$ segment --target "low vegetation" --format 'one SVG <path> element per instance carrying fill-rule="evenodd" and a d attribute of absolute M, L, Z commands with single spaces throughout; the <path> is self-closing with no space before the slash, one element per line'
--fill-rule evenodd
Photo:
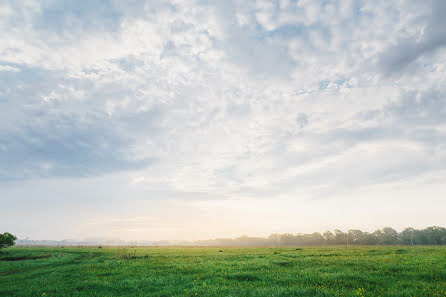
<path fill-rule="evenodd" d="M 446 247 L 398 246 L 378 246 L 366 247 L 351 246 L 343 247 L 235 248 L 195 248 L 191 247 L 147 248 L 65 248 L 33 248 L 17 247 L 6 249 L 0 256 L 0 296 L 446 296 Z"/>

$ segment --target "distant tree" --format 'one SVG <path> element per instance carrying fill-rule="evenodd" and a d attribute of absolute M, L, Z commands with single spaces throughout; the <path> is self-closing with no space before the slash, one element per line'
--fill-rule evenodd
<path fill-rule="evenodd" d="M 295 236 L 297 245 L 303 245 L 307 244 L 305 242 L 305 238 L 303 233 L 297 233 Z"/>
<path fill-rule="evenodd" d="M 378 230 L 375 230 L 372 234 L 377 245 L 378 244 L 383 244 L 383 233 L 380 229 L 376 229 Z"/>
<path fill-rule="evenodd" d="M 281 246 L 295 246 L 297 243 L 296 237 L 294 235 L 289 233 L 285 233 L 280 235 L 279 240 Z"/>
<path fill-rule="evenodd" d="M 325 231 L 323 234 L 324 239 L 327 244 L 333 244 L 335 240 L 335 237 L 331 231 Z"/>
<path fill-rule="evenodd" d="M 365 244 L 363 243 L 364 237 L 364 232 L 363 232 L 360 230 L 348 230 L 348 232 L 347 234 L 349 243 L 354 244 Z"/>
<path fill-rule="evenodd" d="M 268 237 L 271 241 L 273 245 L 273 246 L 277 247 L 279 246 L 280 236 L 282 235 L 274 233 L 276 234 L 272 234 Z"/>
<path fill-rule="evenodd" d="M 413 228 L 410 227 L 405 229 L 400 233 L 400 239 L 403 244 L 412 245 L 416 244 L 414 242 L 415 233 L 418 231 Z"/>
<path fill-rule="evenodd" d="M 336 229 L 334 230 L 335 238 L 335 243 L 338 244 L 347 244 L 347 234 L 342 231 L 338 229 Z"/>
<path fill-rule="evenodd" d="M 414 243 L 415 244 L 423 245 L 427 245 L 428 243 L 428 238 L 427 238 L 425 230 L 415 230 L 414 233 L 413 237 Z"/>
<path fill-rule="evenodd" d="M 372 233 L 364 232 L 363 239 L 362 238 L 361 244 L 368 245 L 374 245 L 378 243 L 378 239 L 374 232 Z"/>
<path fill-rule="evenodd" d="M 17 240 L 17 238 L 13 235 L 10 233 L 6 232 L 2 234 L 0 234 L 0 252 L 1 250 L 1 249 L 6 248 L 15 244 L 15 240 Z"/>
<path fill-rule="evenodd" d="M 432 226 L 424 229 L 422 231 L 427 239 L 427 244 L 439 245 L 443 243 L 446 243 L 446 229 L 441 227 L 436 226 Z"/>
<path fill-rule="evenodd" d="M 378 242 L 381 244 L 398 244 L 399 242 L 399 235 L 397 231 L 392 228 L 388 227 L 386 227 L 379 231 L 381 231 L 382 232 L 377 232 L 378 236 L 379 234 L 379 238 Z"/>
<path fill-rule="evenodd" d="M 311 234 L 306 234 L 305 236 L 308 243 L 308 244 L 313 245 L 321 245 L 325 243 L 325 240 L 323 236 L 318 232 L 315 232 Z"/>

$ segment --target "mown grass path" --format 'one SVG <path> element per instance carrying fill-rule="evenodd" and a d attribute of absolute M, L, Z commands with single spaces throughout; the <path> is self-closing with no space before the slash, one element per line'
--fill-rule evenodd
<path fill-rule="evenodd" d="M 306 247 L 300 248 L 101 248 L 10 248 L 0 255 L 0 296 L 442 296 L 446 296 L 446 247 Z"/>

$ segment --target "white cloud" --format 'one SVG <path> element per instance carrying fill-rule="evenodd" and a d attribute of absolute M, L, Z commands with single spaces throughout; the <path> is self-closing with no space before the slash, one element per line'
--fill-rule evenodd
<path fill-rule="evenodd" d="M 427 174 L 436 174 L 443 170 L 445 133 L 441 125 L 445 110 L 443 30 L 442 21 L 427 3 L 408 1 L 372 3 L 354 0 L 325 3 L 310 1 L 238 1 L 210 3 L 173 1 L 169 3 L 122 4 L 70 7 L 61 11 L 56 2 L 5 3 L 1 7 L 0 33 L 5 41 L 0 44 L 0 109 L 7 112 L 0 118 L 0 162 L 0 176 L 7 184 L 11 179 L 30 180 L 63 176 L 75 182 L 80 178 L 122 174 L 123 181 L 104 185 L 129 189 L 128 203 L 155 205 L 169 199 L 188 201 L 192 196 L 206 205 L 238 198 L 246 204 L 266 199 L 283 201 L 287 205 L 298 207 L 301 200 L 293 198 L 339 200 L 342 194 L 414 179 Z M 383 75 L 387 68 L 398 69 L 398 75 Z M 404 62 L 397 60 L 405 50 Z M 404 201 L 389 192 L 393 200 Z M 47 13 L 52 10 L 57 11 L 57 17 Z M 107 198 L 95 197 L 100 202 Z M 12 213 L 18 208 L 11 205 Z"/>
<path fill-rule="evenodd" d="M 14 67 L 7 65 L 0 65 L 0 71 L 5 71 L 16 72 L 20 72 L 20 69 L 16 67 Z"/>

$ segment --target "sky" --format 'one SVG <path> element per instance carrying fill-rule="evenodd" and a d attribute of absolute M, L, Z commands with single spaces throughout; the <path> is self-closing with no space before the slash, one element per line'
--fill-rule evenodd
<path fill-rule="evenodd" d="M 49 239 L 119 238 L 125 240 L 191 240 L 245 235 L 266 236 L 272 233 L 320 232 L 333 229 L 370 231 L 387 226 L 400 230 L 409 227 L 446 226 L 446 17 L 446 1 L 285 0 L 277 1 L 210 0 L 140 1 L 58 1 L 1 0 L 0 6 L 0 232 L 12 232 L 21 238 Z"/>

